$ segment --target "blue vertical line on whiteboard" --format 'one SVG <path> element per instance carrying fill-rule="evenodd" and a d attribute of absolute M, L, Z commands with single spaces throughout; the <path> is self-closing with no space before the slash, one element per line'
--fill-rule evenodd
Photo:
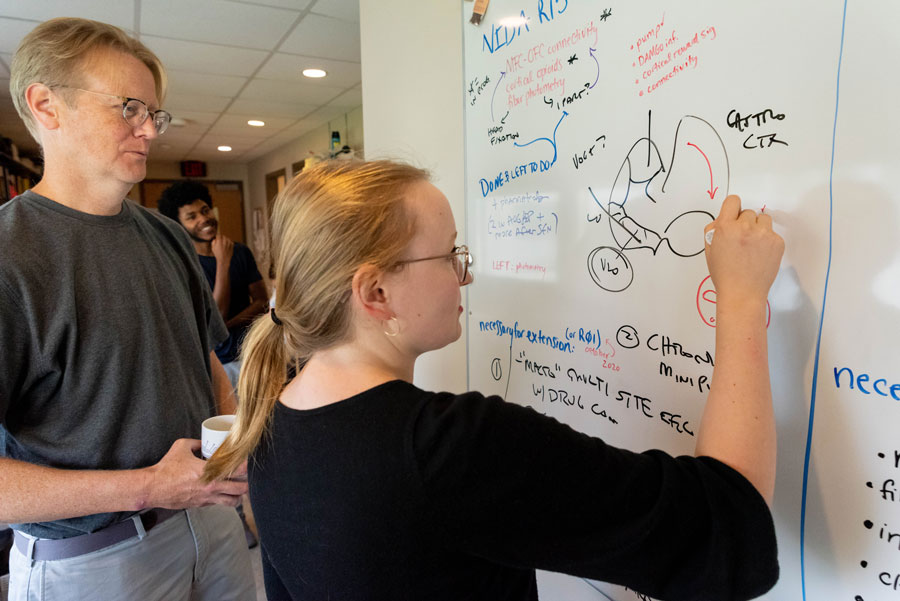
<path fill-rule="evenodd" d="M 461 101 L 463 122 L 463 142 L 463 170 L 464 174 L 463 195 L 463 222 L 465 226 L 465 243 L 471 246 L 469 239 L 469 220 L 468 209 L 469 203 L 467 182 L 469 182 L 469 173 L 468 166 L 465 156 L 465 150 L 468 146 L 467 134 L 466 87 L 466 58 L 465 29 L 467 21 L 464 14 L 460 26 L 462 42 L 460 46 L 462 69 L 461 77 L 462 87 Z M 465 325 L 466 339 L 465 343 L 466 363 L 466 392 L 471 389 L 470 381 L 471 375 L 470 338 L 471 334 L 469 317 L 470 311 L 470 301 L 469 286 L 465 286 Z"/>
<path fill-rule="evenodd" d="M 599 593 L 605 598 L 609 601 L 616 601 L 611 597 L 609 596 L 589 580 L 584 578 L 581 578 L 586 584 Z"/>
<path fill-rule="evenodd" d="M 844 0 L 843 9 L 841 35 L 836 82 L 835 105 L 835 112 L 833 125 L 831 159 L 829 173 L 829 235 L 828 256 L 820 318 L 816 344 L 812 382 L 808 430 L 804 464 L 800 528 L 801 581 L 803 601 L 807 599 L 806 593 L 805 538 L 806 515 L 811 446 L 813 433 L 819 363 L 820 359 L 821 341 L 832 260 L 833 240 L 833 179 L 836 133 L 838 119 L 840 80 L 846 21 L 847 0 Z"/>

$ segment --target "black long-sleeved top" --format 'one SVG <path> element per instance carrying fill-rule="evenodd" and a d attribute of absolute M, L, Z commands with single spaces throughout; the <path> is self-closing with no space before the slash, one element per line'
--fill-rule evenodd
<path fill-rule="evenodd" d="M 749 599 L 762 594 L 777 581 L 778 571 L 774 526 L 766 504 L 746 478 L 712 458 L 672 457 L 659 450 L 638 454 L 615 448 L 529 409 L 476 393 L 458 395 L 425 392 L 408 383 L 393 380 L 349 399 L 317 409 L 299 412 L 277 403 L 270 432 L 255 451 L 249 467 L 251 499 L 262 542 L 264 571 L 268 601 L 441 600 L 536 600 L 535 567 L 621 584 L 660 599 L 711 600 Z"/>

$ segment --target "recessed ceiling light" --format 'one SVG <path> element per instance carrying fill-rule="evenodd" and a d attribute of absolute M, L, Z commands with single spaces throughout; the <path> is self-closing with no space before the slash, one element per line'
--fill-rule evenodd
<path fill-rule="evenodd" d="M 326 71 L 319 69 L 309 68 L 311 69 L 304 69 L 302 72 L 303 75 L 310 78 L 321 78 L 327 75 Z"/>
<path fill-rule="evenodd" d="M 224 152 L 228 152 L 232 150 L 232 147 L 225 145 L 221 145 L 216 148 L 220 151 Z"/>
<path fill-rule="evenodd" d="M 169 144 L 163 143 L 160 145 L 160 149 L 165 150 L 169 150 L 173 147 Z"/>
<path fill-rule="evenodd" d="M 265 122 L 260 120 L 248 120 L 248 125 L 256 127 L 261 127 L 265 125 Z"/>

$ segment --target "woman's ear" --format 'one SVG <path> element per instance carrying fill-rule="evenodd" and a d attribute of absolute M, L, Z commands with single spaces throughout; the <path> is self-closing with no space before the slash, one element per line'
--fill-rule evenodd
<path fill-rule="evenodd" d="M 62 100 L 53 93 L 49 87 L 41 83 L 33 83 L 26 88 L 25 97 L 28 108 L 34 118 L 40 125 L 43 129 L 54 130 L 59 127 L 59 104 Z"/>
<path fill-rule="evenodd" d="M 382 321 L 395 317 L 391 309 L 389 295 L 385 283 L 385 272 L 380 268 L 372 264 L 364 264 L 357 269 L 352 281 L 352 296 L 367 315 Z"/>

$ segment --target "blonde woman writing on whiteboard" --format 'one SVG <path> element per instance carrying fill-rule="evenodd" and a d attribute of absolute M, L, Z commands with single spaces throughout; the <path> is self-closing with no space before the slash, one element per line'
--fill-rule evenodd
<path fill-rule="evenodd" d="M 767 504 L 774 490 L 775 436 L 767 367 L 765 301 L 784 248 L 768 217 L 741 210 L 738 196 L 727 198 L 715 223 L 715 241 L 707 247 L 708 262 L 718 293 L 716 366 L 695 457 L 672 457 L 658 450 L 639 454 L 609 446 L 527 408 L 473 392 L 461 395 L 423 391 L 412 384 L 415 359 L 460 337 L 461 287 L 472 283 L 468 251 L 456 241 L 457 231 L 448 201 L 421 170 L 391 162 L 339 163 L 305 169 L 280 195 L 273 213 L 273 253 L 278 276 L 277 303 L 271 315 L 257 320 L 245 341 L 236 431 L 207 464 L 205 477 L 216 480 L 232 473 L 248 456 L 251 497 L 261 537 L 268 600 L 536 600 L 535 567 L 622 584 L 660 599 L 748 599 L 766 592 L 778 577 L 774 528 Z M 288 363 L 301 365 L 296 377 L 286 384 Z"/>

